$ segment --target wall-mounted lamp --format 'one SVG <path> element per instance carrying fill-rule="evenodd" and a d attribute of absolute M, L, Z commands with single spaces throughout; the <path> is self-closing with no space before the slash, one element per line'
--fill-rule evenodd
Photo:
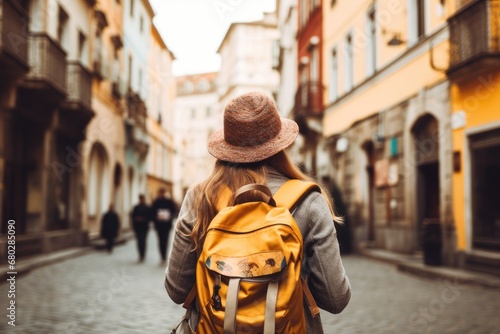
<path fill-rule="evenodd" d="M 342 153 L 347 151 L 349 144 L 349 143 L 348 139 L 344 137 L 341 137 L 337 140 L 336 145 L 336 150 L 338 153 Z"/>
<path fill-rule="evenodd" d="M 307 65 L 309 62 L 309 57 L 305 56 L 304 56 L 300 58 L 300 64 L 303 65 Z"/>
<path fill-rule="evenodd" d="M 320 38 L 319 37 L 315 35 L 310 38 L 309 42 L 311 46 L 315 46 L 319 44 L 320 40 Z"/>
<path fill-rule="evenodd" d="M 405 43 L 405 41 L 401 39 L 401 34 L 399 33 L 394 33 L 393 37 L 388 41 L 387 45 L 390 46 L 399 46 Z"/>

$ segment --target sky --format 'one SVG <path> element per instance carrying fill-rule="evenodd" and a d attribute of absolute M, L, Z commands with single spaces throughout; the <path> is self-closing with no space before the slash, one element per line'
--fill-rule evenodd
<path fill-rule="evenodd" d="M 220 66 L 220 58 L 216 52 L 227 30 L 232 22 L 244 22 L 261 20 L 263 12 L 273 12 L 275 8 L 275 0 L 150 0 L 156 14 L 154 22 L 168 47 L 174 54 L 176 59 L 173 65 L 173 75 L 181 75 L 217 71 Z"/>

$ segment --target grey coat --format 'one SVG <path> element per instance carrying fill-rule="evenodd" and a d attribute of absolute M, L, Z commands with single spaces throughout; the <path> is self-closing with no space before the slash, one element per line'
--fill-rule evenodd
<path fill-rule="evenodd" d="M 326 202 L 320 193 L 314 192 L 305 197 L 294 212 L 294 217 L 298 224 L 303 237 L 304 245 L 304 256 L 302 268 L 302 276 L 307 279 L 311 291 L 318 305 L 322 309 L 335 314 L 339 313 L 347 306 L 351 295 L 350 285 L 342 263 L 334 224 Z M 183 303 L 195 283 L 195 268 L 197 260 L 197 253 L 188 251 L 193 249 L 193 243 L 190 237 L 185 237 L 191 232 L 195 219 L 192 207 L 194 196 L 192 189 L 186 195 L 180 211 L 171 254 L 169 262 L 165 275 L 165 287 L 171 299 L 178 304 Z M 319 334 L 323 332 L 320 316 L 312 319 L 309 310 L 306 306 L 307 333 Z M 270 171 L 267 184 L 273 193 L 288 179 L 276 172 Z M 191 310 L 191 327 L 196 328 L 199 317 L 196 307 Z"/>

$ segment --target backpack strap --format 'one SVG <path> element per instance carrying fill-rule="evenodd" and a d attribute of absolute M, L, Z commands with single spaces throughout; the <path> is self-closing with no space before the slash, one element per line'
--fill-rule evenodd
<path fill-rule="evenodd" d="M 302 278 L 301 279 L 303 289 L 303 293 L 307 304 L 310 310 L 312 317 L 314 318 L 319 315 L 320 311 L 310 290 L 308 286 L 308 285 L 307 281 Z"/>
<path fill-rule="evenodd" d="M 274 196 L 277 206 L 282 207 L 287 207 L 293 214 L 293 210 L 300 200 L 301 199 L 313 191 L 317 191 L 321 192 L 321 188 L 316 183 L 297 180 L 289 180 L 280 187 Z M 320 311 L 310 290 L 307 281 L 301 278 L 304 297 L 313 318 L 319 315 Z"/>
<path fill-rule="evenodd" d="M 236 330 L 236 313 L 238 302 L 238 295 L 240 284 L 241 278 L 231 278 L 229 281 L 227 294 L 225 311 L 224 322 L 223 334 L 234 334 Z"/>
<path fill-rule="evenodd" d="M 315 182 L 310 182 L 294 179 L 286 182 L 281 186 L 275 194 L 274 198 L 278 207 L 286 207 L 292 212 L 294 207 L 298 202 L 301 198 L 313 191 L 317 191 L 321 192 L 320 188 Z"/>
<path fill-rule="evenodd" d="M 188 309 L 191 305 L 197 295 L 197 288 L 196 284 L 195 284 L 189 293 L 185 300 L 183 304 L 183 308 Z"/>
<path fill-rule="evenodd" d="M 278 295 L 279 281 L 276 280 L 269 282 L 266 297 L 266 305 L 264 325 L 264 329 L 263 334 L 275 334 L 275 321 L 276 321 L 275 317 L 276 307 Z"/>

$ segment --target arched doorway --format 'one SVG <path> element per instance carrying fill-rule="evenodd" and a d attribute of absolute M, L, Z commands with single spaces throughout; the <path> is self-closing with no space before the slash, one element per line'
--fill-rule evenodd
<path fill-rule="evenodd" d="M 109 194 L 109 181 L 108 160 L 106 152 L 103 146 L 99 143 L 95 143 L 91 149 L 89 166 L 87 192 L 87 211 L 90 224 L 91 224 L 90 229 L 93 232 L 97 232 L 99 227 L 100 215 L 108 209 L 110 201 Z"/>
<path fill-rule="evenodd" d="M 440 207 L 439 148 L 439 128 L 437 119 L 431 115 L 427 114 L 418 119 L 412 130 L 415 143 L 415 152 L 417 196 L 416 195 L 417 209 L 417 237 L 421 231 L 422 223 L 425 219 L 435 223 L 440 223 Z"/>

